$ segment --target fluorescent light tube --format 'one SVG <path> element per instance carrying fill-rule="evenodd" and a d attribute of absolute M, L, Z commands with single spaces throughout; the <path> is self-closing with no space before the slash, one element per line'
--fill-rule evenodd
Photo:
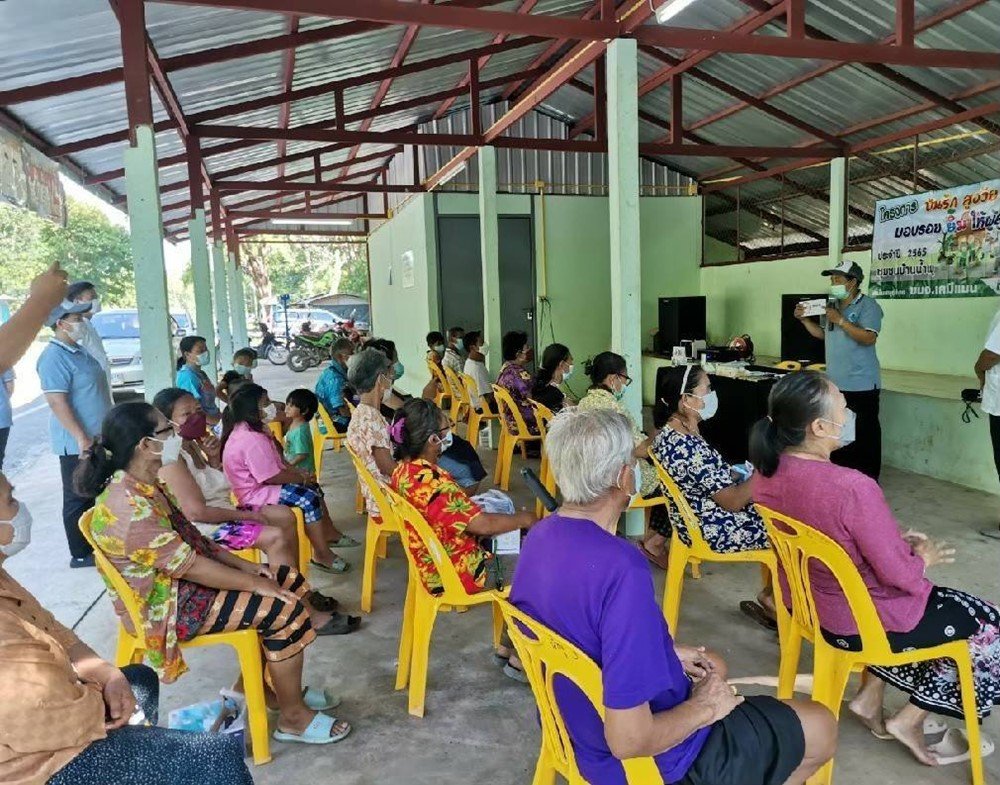
<path fill-rule="evenodd" d="M 273 218 L 271 223 L 281 225 L 319 225 L 342 226 L 348 226 L 353 224 L 353 220 L 348 219 L 326 218 Z"/>
<path fill-rule="evenodd" d="M 655 15 L 656 19 L 659 24 L 665 24 L 671 19 L 694 3 L 696 0 L 668 0 L 655 9 Z"/>

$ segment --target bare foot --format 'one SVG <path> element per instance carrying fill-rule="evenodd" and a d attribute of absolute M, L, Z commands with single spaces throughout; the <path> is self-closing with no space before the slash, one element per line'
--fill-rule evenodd
<path fill-rule="evenodd" d="M 938 760 L 926 747 L 922 726 L 916 727 L 899 721 L 895 716 L 885 722 L 885 728 L 887 733 L 906 746 L 921 763 L 930 766 L 938 766 Z"/>
<path fill-rule="evenodd" d="M 860 692 L 848 705 L 850 710 L 877 738 L 884 739 L 888 737 L 882 704 L 880 699 L 876 701 L 869 698 Z"/>

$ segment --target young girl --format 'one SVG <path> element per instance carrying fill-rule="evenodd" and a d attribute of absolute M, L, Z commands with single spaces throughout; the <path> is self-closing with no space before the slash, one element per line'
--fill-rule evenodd
<path fill-rule="evenodd" d="M 349 569 L 349 564 L 329 551 L 331 541 L 341 545 L 345 536 L 335 528 L 323 503 L 321 492 L 312 474 L 286 464 L 275 440 L 265 429 L 264 420 L 273 418 L 275 408 L 265 389 L 254 383 L 244 383 L 232 396 L 223 418 L 222 453 L 223 469 L 240 504 L 256 509 L 264 505 L 281 504 L 299 508 L 303 512 L 306 534 L 313 547 L 312 565 L 324 572 L 342 573 Z"/>

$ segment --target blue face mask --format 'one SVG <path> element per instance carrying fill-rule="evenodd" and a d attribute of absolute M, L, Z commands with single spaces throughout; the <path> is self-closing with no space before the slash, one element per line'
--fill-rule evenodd
<path fill-rule="evenodd" d="M 399 380 L 403 376 L 405 371 L 404 366 L 400 361 L 396 361 L 393 366 L 393 370 L 394 380 Z"/>
<path fill-rule="evenodd" d="M 460 352 L 464 351 L 465 347 L 464 346 L 464 338 L 460 337 L 456 339 L 455 346 L 456 350 Z"/>
<path fill-rule="evenodd" d="M 831 420 L 822 418 L 824 422 L 840 426 L 840 434 L 836 438 L 838 442 L 838 448 L 843 448 L 854 442 L 856 437 L 856 415 L 854 411 L 847 409 L 845 411 L 845 419 L 843 423 L 837 423 Z"/>

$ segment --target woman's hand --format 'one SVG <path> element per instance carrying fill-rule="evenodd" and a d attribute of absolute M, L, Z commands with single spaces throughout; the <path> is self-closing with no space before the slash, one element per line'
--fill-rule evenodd
<path fill-rule="evenodd" d="M 299 602 L 299 598 L 291 591 L 280 586 L 272 579 L 266 578 L 262 576 L 258 576 L 254 582 L 253 592 L 263 597 L 268 597 L 280 600 L 292 604 Z"/>
<path fill-rule="evenodd" d="M 199 440 L 199 444 L 207 457 L 211 465 L 217 466 L 221 459 L 221 441 L 213 434 L 207 431 L 206 435 Z"/>
<path fill-rule="evenodd" d="M 101 683 L 103 698 L 105 703 L 108 720 L 105 724 L 106 730 L 113 730 L 122 727 L 127 724 L 135 711 L 137 703 L 130 684 L 119 668 L 109 667 L 107 679 Z"/>
<path fill-rule="evenodd" d="M 911 543 L 914 553 L 923 559 L 927 568 L 935 566 L 939 564 L 947 564 L 954 563 L 955 549 L 948 546 L 948 544 L 942 541 L 935 541 L 926 538 L 915 543 Z"/>
<path fill-rule="evenodd" d="M 715 666 L 711 659 L 705 656 L 706 650 L 704 646 L 695 647 L 676 645 L 675 651 L 683 666 L 685 673 L 696 683 L 715 671 Z"/>

